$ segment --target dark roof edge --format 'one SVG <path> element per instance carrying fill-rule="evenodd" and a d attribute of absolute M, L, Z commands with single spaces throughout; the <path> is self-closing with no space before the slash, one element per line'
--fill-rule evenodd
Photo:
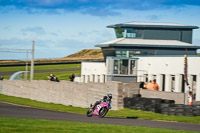
<path fill-rule="evenodd" d="M 197 29 L 200 27 L 196 26 L 188 26 L 190 25 L 186 26 L 177 26 L 163 25 L 138 25 L 124 24 L 118 24 L 114 25 L 110 25 L 106 27 L 109 28 L 118 28 L 116 27 L 123 28 L 135 28 L 133 27 L 138 28 L 154 28 L 169 29 L 167 28 L 174 29 Z"/>
<path fill-rule="evenodd" d="M 119 58 L 117 59 L 121 58 L 119 59 L 123 58 L 121 59 L 126 58 L 133 59 L 131 58 L 135 59 L 139 59 L 141 57 L 184 57 L 184 55 L 136 55 L 133 57 L 119 57 L 111 56 L 107 56 L 107 58 Z M 186 55 L 189 57 L 198 57 L 199 59 L 200 55 Z"/>
<path fill-rule="evenodd" d="M 95 45 L 95 47 L 149 47 L 153 48 L 151 47 L 160 48 L 181 48 L 196 49 L 200 49 L 200 46 L 185 46 L 171 45 L 148 45 L 134 44 L 98 44 L 100 45 Z"/>

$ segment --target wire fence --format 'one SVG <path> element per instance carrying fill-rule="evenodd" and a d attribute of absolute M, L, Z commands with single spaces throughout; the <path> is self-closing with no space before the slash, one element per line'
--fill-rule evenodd
<path fill-rule="evenodd" d="M 29 55 L 33 52 L 32 51 L 31 49 L 18 49 L 4 48 L 0 48 L 0 60 L 28 60 Z"/>
<path fill-rule="evenodd" d="M 25 70 L 25 79 L 27 79 L 28 65 L 28 56 L 31 52 L 32 57 L 31 62 L 30 76 L 30 80 L 33 80 L 34 76 L 34 49 L 35 41 L 32 41 L 32 49 L 18 49 L 14 48 L 16 49 L 10 48 L 0 48 L 0 60 L 5 60 L 5 57 L 7 61 L 8 60 L 8 56 L 12 54 L 15 55 L 15 56 L 10 59 L 13 60 L 21 60 L 18 55 L 20 54 L 24 54 L 23 57 L 24 57 L 26 69 Z"/>

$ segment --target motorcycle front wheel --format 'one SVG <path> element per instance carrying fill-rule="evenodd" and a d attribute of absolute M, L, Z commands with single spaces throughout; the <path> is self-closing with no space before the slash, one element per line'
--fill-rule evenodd
<path fill-rule="evenodd" d="M 89 109 L 86 114 L 87 116 L 88 117 L 92 117 L 93 113 L 92 109 Z"/>
<path fill-rule="evenodd" d="M 102 118 L 107 114 L 108 110 L 107 108 L 101 108 L 99 112 L 99 117 Z"/>

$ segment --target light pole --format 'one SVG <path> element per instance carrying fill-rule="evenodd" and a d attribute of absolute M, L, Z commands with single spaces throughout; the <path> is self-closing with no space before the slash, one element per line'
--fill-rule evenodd
<path fill-rule="evenodd" d="M 32 41 L 32 54 L 31 67 L 30 80 L 33 80 L 34 78 L 34 49 L 35 41 Z"/>

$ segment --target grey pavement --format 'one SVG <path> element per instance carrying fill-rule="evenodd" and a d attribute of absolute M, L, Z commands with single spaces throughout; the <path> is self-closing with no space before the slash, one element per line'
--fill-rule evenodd
<path fill-rule="evenodd" d="M 8 117 L 27 118 L 39 119 L 56 120 L 64 121 L 83 122 L 88 123 L 107 124 L 121 125 L 136 126 L 148 127 L 157 128 L 161 128 L 170 129 L 181 130 L 196 131 L 200 131 L 200 124 L 192 124 L 188 123 L 172 122 L 155 121 L 149 120 L 142 120 L 135 118 L 122 118 L 106 117 L 102 118 L 96 117 L 88 117 L 85 115 L 68 113 L 55 111 L 46 110 L 22 106 L 6 103 L 0 102 L 0 116 Z"/>

